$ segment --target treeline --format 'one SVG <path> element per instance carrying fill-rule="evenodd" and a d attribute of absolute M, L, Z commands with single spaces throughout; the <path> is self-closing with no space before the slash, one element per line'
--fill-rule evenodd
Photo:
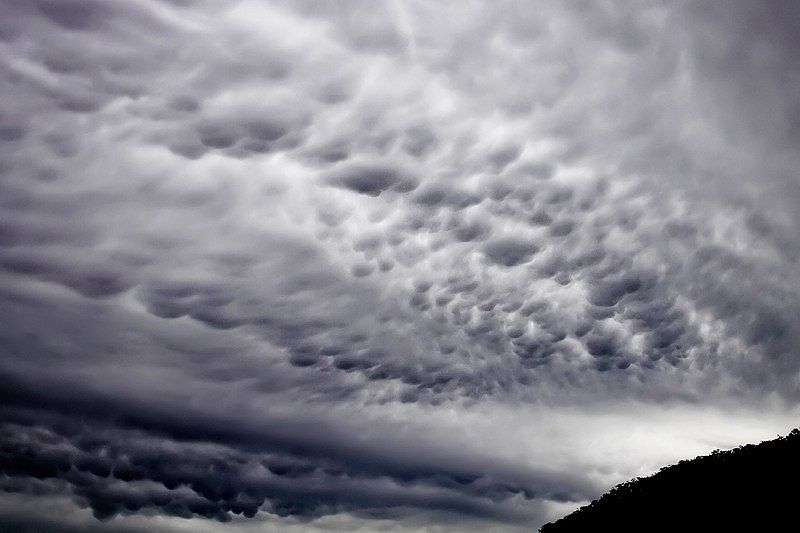
<path fill-rule="evenodd" d="M 598 499 L 555 522 L 546 524 L 540 529 L 540 533 L 595 532 L 638 532 L 673 531 L 677 532 L 800 531 L 800 430 L 794 429 L 789 435 L 755 445 L 749 444 L 727 451 L 716 450 L 709 455 L 686 460 L 664 468 L 652 476 L 632 479 L 615 487 Z"/>

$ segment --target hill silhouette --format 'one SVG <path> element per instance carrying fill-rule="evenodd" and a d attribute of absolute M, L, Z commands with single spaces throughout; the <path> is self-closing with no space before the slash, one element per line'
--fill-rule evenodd
<path fill-rule="evenodd" d="M 800 531 L 800 430 L 794 429 L 789 435 L 755 445 L 749 444 L 727 451 L 718 451 L 663 468 L 652 476 L 632 479 L 615 487 L 598 499 L 555 522 L 543 525 L 540 533 L 605 532 L 638 532 L 671 531 L 677 532 Z"/>

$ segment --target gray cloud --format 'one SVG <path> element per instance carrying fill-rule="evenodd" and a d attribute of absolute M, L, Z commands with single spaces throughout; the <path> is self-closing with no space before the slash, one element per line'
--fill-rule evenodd
<path fill-rule="evenodd" d="M 263 527 L 348 530 L 378 524 L 388 529 L 527 530 L 599 494 L 606 486 L 676 458 L 651 442 L 628 450 L 636 465 L 611 453 L 598 460 L 584 431 L 600 442 L 613 430 L 570 419 L 574 412 L 625 416 L 642 425 L 663 410 L 702 406 L 743 431 L 726 409 L 756 409 L 776 424 L 797 409 L 800 332 L 798 181 L 797 8 L 792 2 L 698 2 L 690 5 L 544 2 L 535 9 L 520 1 L 470 5 L 410 2 L 262 2 L 10 0 L 0 6 L 0 283 L 0 386 L 3 402 L 0 526 L 137 531 L 181 517 L 206 530 Z M 36 501 L 58 502 L 65 520 L 29 511 Z M 698 427 L 685 453 L 703 451 L 713 429 Z M 670 419 L 663 434 L 684 438 L 680 423 Z M 625 402 L 646 406 L 623 415 Z"/>

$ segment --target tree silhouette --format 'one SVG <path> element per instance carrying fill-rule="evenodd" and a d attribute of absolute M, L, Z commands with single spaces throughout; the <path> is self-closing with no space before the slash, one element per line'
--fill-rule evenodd
<path fill-rule="evenodd" d="M 598 499 L 561 519 L 541 527 L 540 533 L 603 532 L 683 532 L 798 531 L 797 509 L 800 502 L 800 430 L 794 429 L 789 435 L 755 445 L 749 444 L 727 451 L 716 450 L 709 455 L 681 461 L 645 478 L 634 478 L 615 487 Z"/>

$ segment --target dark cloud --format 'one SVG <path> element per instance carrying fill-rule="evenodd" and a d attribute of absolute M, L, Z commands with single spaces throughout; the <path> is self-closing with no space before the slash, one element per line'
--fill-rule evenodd
<path fill-rule="evenodd" d="M 45 17 L 54 23 L 64 28 L 72 30 L 87 30 L 98 26 L 103 20 L 107 16 L 107 12 L 103 5 L 95 2 L 86 2 L 64 1 L 50 1 L 38 3 L 38 8 Z"/>
<path fill-rule="evenodd" d="M 518 238 L 510 237 L 492 239 L 483 248 L 485 254 L 492 262 L 509 267 L 515 266 L 528 261 L 540 249 L 537 245 L 530 241 Z"/>
<path fill-rule="evenodd" d="M 389 189 L 399 190 L 405 192 L 412 190 L 417 186 L 413 177 L 407 176 L 400 170 L 390 165 L 382 164 L 351 164 L 341 168 L 337 168 L 327 179 L 332 185 L 348 189 L 355 192 L 369 196 L 377 196 Z"/>
<path fill-rule="evenodd" d="M 443 508 L 473 515 L 510 519 L 502 514 L 520 512 L 495 506 L 515 495 L 580 498 L 581 491 L 589 489 L 573 480 L 572 496 L 566 496 L 564 480 L 545 472 L 524 473 L 489 458 L 474 466 L 445 449 L 429 448 L 424 456 L 413 459 L 402 446 L 371 430 L 370 434 L 379 441 L 353 447 L 349 434 L 333 427 L 318 435 L 319 426 L 289 421 L 254 422 L 249 427 L 215 420 L 213 430 L 207 413 L 184 414 L 169 419 L 140 406 L 108 405 L 104 413 L 117 413 L 126 429 L 116 429 L 96 419 L 91 433 L 69 418 L 14 410 L 6 411 L 7 419 L 14 422 L 4 427 L 1 466 L 8 489 L 17 479 L 36 478 L 58 493 L 61 480 L 67 483 L 76 498 L 87 502 L 99 519 L 156 507 L 166 514 L 184 517 L 196 515 L 228 522 L 233 514 L 252 516 L 268 501 L 267 509 L 279 515 L 317 516 L 346 510 L 395 507 Z M 87 399 L 81 406 L 73 403 L 65 411 L 40 394 L 20 383 L 4 395 L 7 405 L 37 403 L 69 414 L 100 415 L 92 406 L 97 399 Z M 54 431 L 27 425 L 38 419 L 54 423 Z M 418 496 L 415 487 L 429 487 Z"/>
<path fill-rule="evenodd" d="M 231 530 L 358 530 L 528 531 L 629 476 L 701 450 L 715 438 L 732 445 L 749 424 L 768 433 L 796 403 L 800 367 L 798 189 L 797 7 L 791 2 L 697 2 L 690 5 L 542 2 L 536 9 L 517 1 L 475 6 L 446 3 L 275 1 L 271 2 L 11 0 L 0 4 L 0 304 L 0 410 L 0 529 L 72 531 Z M 717 424 L 695 423 L 699 405 Z M 757 422 L 730 407 L 758 411 Z"/>

